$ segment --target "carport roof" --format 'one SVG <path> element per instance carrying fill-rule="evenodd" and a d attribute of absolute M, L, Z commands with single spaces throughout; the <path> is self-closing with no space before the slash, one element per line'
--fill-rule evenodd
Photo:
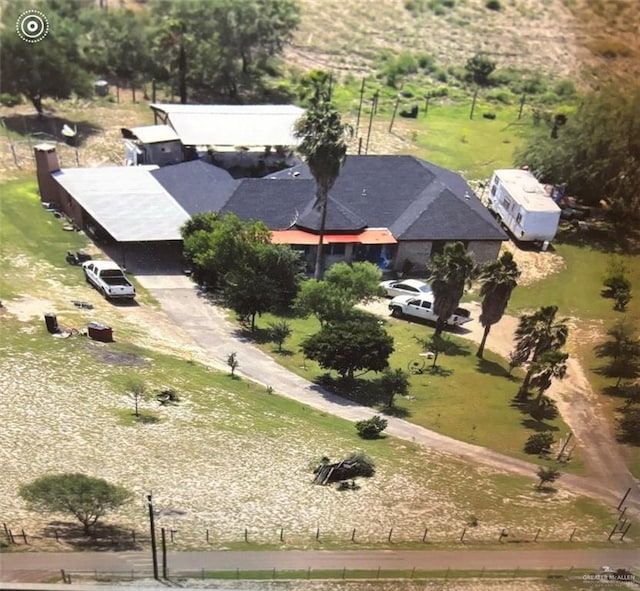
<path fill-rule="evenodd" d="M 306 112 L 302 108 L 292 105 L 197 105 L 153 104 L 150 107 L 172 126 L 184 145 L 207 146 L 243 146 L 247 147 L 264 146 L 295 146 L 300 141 L 294 135 L 294 124 Z"/>
<path fill-rule="evenodd" d="M 118 242 L 131 242 L 181 240 L 180 227 L 190 218 L 187 213 L 149 172 L 158 166 L 137 166 L 135 167 L 107 167 L 62 169 L 52 174 L 53 178 L 70 194 L 79 205 L 103 227 Z"/>

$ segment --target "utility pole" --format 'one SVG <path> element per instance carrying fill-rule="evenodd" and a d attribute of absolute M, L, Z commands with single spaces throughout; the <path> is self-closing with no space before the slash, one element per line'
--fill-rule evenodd
<path fill-rule="evenodd" d="M 359 105 L 356 124 L 356 136 L 358 136 L 359 132 L 359 126 L 362 108 L 363 99 L 365 88 L 365 77 L 363 76 L 361 88 L 360 93 Z"/>
<path fill-rule="evenodd" d="M 154 514 L 152 502 L 152 496 L 150 493 L 147 497 L 149 513 L 150 528 L 151 540 L 151 545 L 153 565 L 153 570 L 155 580 L 159 580 L 158 568 L 157 551 L 155 531 Z"/>
<path fill-rule="evenodd" d="M 377 108 L 378 94 L 377 90 L 372 99 L 372 102 L 369 122 L 366 142 L 365 151 L 365 155 L 368 155 L 368 150 L 370 137 L 374 115 Z"/>
<path fill-rule="evenodd" d="M 161 534 L 162 556 L 162 566 L 163 578 L 166 579 L 168 578 L 167 571 L 167 559 L 166 538 L 166 534 L 164 526 L 161 530 Z"/>

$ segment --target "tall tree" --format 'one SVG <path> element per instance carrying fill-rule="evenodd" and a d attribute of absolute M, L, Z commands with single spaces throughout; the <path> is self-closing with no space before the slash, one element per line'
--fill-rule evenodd
<path fill-rule="evenodd" d="M 79 0 L 50 0 L 36 6 L 45 15 L 49 22 L 49 32 L 41 41 L 30 43 L 19 37 L 16 30 L 17 19 L 27 6 L 23 3 L 6 3 L 2 9 L 2 50 L 0 54 L 0 70 L 2 74 L 2 92 L 18 95 L 25 95 L 39 114 L 43 113 L 42 101 L 46 98 L 67 99 L 74 93 L 82 97 L 90 96 L 92 92 L 91 78 L 85 69 L 86 61 L 79 44 L 84 32 L 78 15 L 87 9 L 87 3 Z"/>
<path fill-rule="evenodd" d="M 300 8 L 297 0 L 209 0 L 205 2 L 186 2 L 178 0 L 154 0 L 150 6 L 155 28 L 155 43 L 156 60 L 165 64 L 164 77 L 176 85 L 182 103 L 187 103 L 189 92 L 210 101 L 212 94 L 238 101 L 242 89 L 248 89 L 260 83 L 262 77 L 273 69 L 272 59 L 282 53 L 285 46 L 291 40 L 300 20 Z"/>
<path fill-rule="evenodd" d="M 518 364 L 529 363 L 528 369 L 518 394 L 518 398 L 524 398 L 528 395 L 531 379 L 537 368 L 536 363 L 543 354 L 555 349 L 561 349 L 566 343 L 569 332 L 566 319 L 556 320 L 557 306 L 547 306 L 541 308 L 532 314 L 526 314 L 521 316 L 515 333 L 516 343 L 512 357 L 518 360 Z"/>
<path fill-rule="evenodd" d="M 323 250 L 329 193 L 338 177 L 346 158 L 347 144 L 352 132 L 351 126 L 342 123 L 340 115 L 331 103 L 328 76 L 317 78 L 309 108 L 296 124 L 295 135 L 301 140 L 298 150 L 307 163 L 316 183 L 316 196 L 314 207 L 320 211 L 320 227 L 314 274 L 315 279 L 321 279 L 324 272 L 323 266 L 324 254 Z"/>
<path fill-rule="evenodd" d="M 384 297 L 385 293 L 380 284 L 382 278 L 382 274 L 379 268 L 371 262 L 355 262 L 350 264 L 345 262 L 337 263 L 330 268 L 325 275 L 325 281 L 334 285 L 341 289 L 348 294 L 354 304 L 361 302 L 365 303 L 369 302 L 377 297 Z"/>
<path fill-rule="evenodd" d="M 551 138 L 547 129 L 531 137 L 525 147 L 516 153 L 517 161 L 529 166 L 542 181 L 556 184 L 567 183 L 567 193 L 575 195 L 585 203 L 597 204 L 604 199 L 609 203 L 608 213 L 614 223 L 623 231 L 636 229 L 640 214 L 640 85 L 636 80 L 604 87 L 585 96 L 574 113 L 569 115 L 566 124 L 559 129 L 556 138 Z"/>
<path fill-rule="evenodd" d="M 98 521 L 109 511 L 117 509 L 129 500 L 131 495 L 126 489 L 109 483 L 104 479 L 90 477 L 80 473 L 65 473 L 42 476 L 29 484 L 21 486 L 20 495 L 27 503 L 30 508 L 40 511 L 59 513 L 71 513 L 82 525 L 86 536 L 91 535 Z"/>
<path fill-rule="evenodd" d="M 468 77 L 475 85 L 470 114 L 470 119 L 473 119 L 473 115 L 475 108 L 479 88 L 489 84 L 489 76 L 494 71 L 496 64 L 485 54 L 480 52 L 467 60 L 465 67 Z"/>
<path fill-rule="evenodd" d="M 446 245 L 442 254 L 433 255 L 427 266 L 430 282 L 434 297 L 433 310 L 438 317 L 435 335 L 440 336 L 446 324 L 447 319 L 453 314 L 463 296 L 465 287 L 469 285 L 474 274 L 475 265 L 462 242 L 454 242 Z"/>
<path fill-rule="evenodd" d="M 483 334 L 476 356 L 482 359 L 487 338 L 492 326 L 498 322 L 503 316 L 511 295 L 517 284 L 520 272 L 511 252 L 505 251 L 498 260 L 488 262 L 482 268 L 479 279 L 483 281 L 480 291 L 482 299 L 482 311 L 480 317 L 480 321 L 484 329 Z"/>

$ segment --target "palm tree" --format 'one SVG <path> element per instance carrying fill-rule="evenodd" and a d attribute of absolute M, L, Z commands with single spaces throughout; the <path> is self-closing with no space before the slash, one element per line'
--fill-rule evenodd
<path fill-rule="evenodd" d="M 482 311 L 479 320 L 484 328 L 483 336 L 476 355 L 482 359 L 486 341 L 492 326 L 501 320 L 511 295 L 517 284 L 520 272 L 511 252 L 505 251 L 499 259 L 485 264 L 481 270 L 480 279 L 484 281 L 480 291 L 482 298 Z"/>
<path fill-rule="evenodd" d="M 330 93 L 327 76 L 317 76 L 313 82 L 313 96 L 309 99 L 310 106 L 306 113 L 296 122 L 295 136 L 301 140 L 298 150 L 305 159 L 316 182 L 316 196 L 314 207 L 320 210 L 321 216 L 318 248 L 315 265 L 314 278 L 321 279 L 323 274 L 323 246 L 326 223 L 328 194 L 339 175 L 346 158 L 347 143 L 352 133 L 351 126 L 342 123 L 340 115 L 330 102 Z"/>
<path fill-rule="evenodd" d="M 530 386 L 538 390 L 536 401 L 538 407 L 542 406 L 544 393 L 551 385 L 553 379 L 562 379 L 566 376 L 567 368 L 567 362 L 569 355 L 565 352 L 559 349 L 552 349 L 541 355 L 538 360 L 532 363 L 530 368 L 531 372 Z"/>
<path fill-rule="evenodd" d="M 443 253 L 434 255 L 428 264 L 429 278 L 434 297 L 433 310 L 438 317 L 434 336 L 439 336 L 444 328 L 447 320 L 455 311 L 464 293 L 465 286 L 469 285 L 474 273 L 475 266 L 472 258 L 467 254 L 466 249 L 461 241 L 445 245 Z"/>
<path fill-rule="evenodd" d="M 529 360 L 530 364 L 518 394 L 518 398 L 525 398 L 528 393 L 531 379 L 536 368 L 535 364 L 545 353 L 554 349 L 560 349 L 566 344 L 569 329 L 566 323 L 567 319 L 556 321 L 557 306 L 547 306 L 541 308 L 532 314 L 521 316 L 518 327 L 515 334 L 516 338 L 516 347 L 513 356 L 525 362 Z"/>

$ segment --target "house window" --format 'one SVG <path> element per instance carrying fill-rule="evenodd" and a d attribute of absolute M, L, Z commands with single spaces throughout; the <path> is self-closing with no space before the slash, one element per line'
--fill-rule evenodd
<path fill-rule="evenodd" d="M 323 245 L 323 253 L 326 255 L 345 255 L 345 243 L 334 243 L 332 244 L 327 244 Z"/>

